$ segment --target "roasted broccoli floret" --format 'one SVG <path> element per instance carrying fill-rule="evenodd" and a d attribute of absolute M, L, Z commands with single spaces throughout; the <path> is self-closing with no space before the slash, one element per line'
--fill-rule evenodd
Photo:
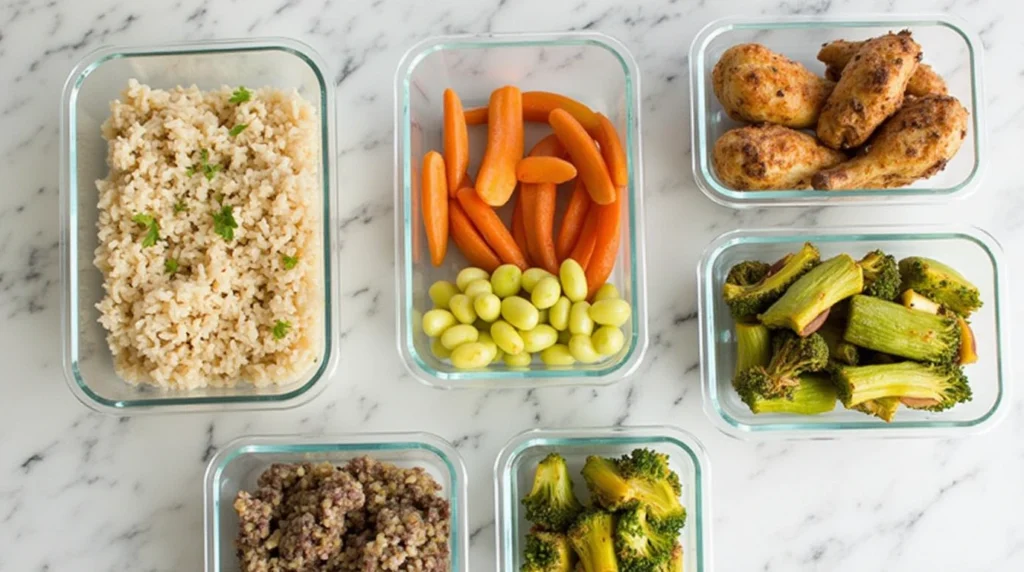
<path fill-rule="evenodd" d="M 525 516 L 531 522 L 551 531 L 565 532 L 583 509 L 573 490 L 573 484 L 564 458 L 556 453 L 551 453 L 538 464 L 534 477 L 532 491 L 521 500 L 525 508 Z"/>
<path fill-rule="evenodd" d="M 799 377 L 799 383 L 793 390 L 789 397 L 766 399 L 756 394 L 752 394 L 751 399 L 747 403 L 753 413 L 757 414 L 766 413 L 785 413 L 805 415 L 814 415 L 832 411 L 835 407 L 837 396 L 835 387 L 829 377 L 819 374 L 804 374 Z"/>
<path fill-rule="evenodd" d="M 972 393 L 961 367 L 947 364 L 924 364 L 909 361 L 900 363 L 864 366 L 845 366 L 835 368 L 833 376 L 841 400 L 847 408 L 852 408 L 866 401 L 892 397 L 898 398 L 909 407 L 934 411 L 942 411 L 962 402 L 970 401 Z"/>
<path fill-rule="evenodd" d="M 759 318 L 762 323 L 770 328 L 787 328 L 800 335 L 808 335 L 820 327 L 823 320 L 820 316 L 828 311 L 834 304 L 863 290 L 863 279 L 861 267 L 848 255 L 841 254 L 816 266 L 798 279 L 786 290 L 782 297 L 770 306 Z"/>
<path fill-rule="evenodd" d="M 614 518 L 612 514 L 603 510 L 595 508 L 585 510 L 568 530 L 568 538 L 579 560 L 578 568 L 586 572 L 618 572 L 619 568 L 614 546 Z"/>
<path fill-rule="evenodd" d="M 676 543 L 667 561 L 659 567 L 655 569 L 655 572 L 683 572 L 683 550 L 681 545 Z"/>
<path fill-rule="evenodd" d="M 737 322 L 735 325 L 737 352 L 735 375 L 755 366 L 766 366 L 771 359 L 772 351 L 771 334 L 767 327 L 758 323 Z"/>
<path fill-rule="evenodd" d="M 526 535 L 523 553 L 523 564 L 520 572 L 572 572 L 576 562 L 576 557 L 566 534 L 534 530 Z"/>
<path fill-rule="evenodd" d="M 627 572 L 656 570 L 670 558 L 677 539 L 676 532 L 658 530 L 647 521 L 647 508 L 641 503 L 634 503 L 618 514 L 615 537 L 616 552 L 623 570 Z"/>
<path fill-rule="evenodd" d="M 922 257 L 910 257 L 899 261 L 899 267 L 903 289 L 912 289 L 951 310 L 966 317 L 982 306 L 978 288 L 953 268 L 935 260 Z"/>
<path fill-rule="evenodd" d="M 895 257 L 887 254 L 880 250 L 874 250 L 863 257 L 858 263 L 863 272 L 864 288 L 864 294 L 888 300 L 894 300 L 900 292 L 900 274 L 898 264 Z"/>
<path fill-rule="evenodd" d="M 686 512 L 680 501 L 681 487 L 678 476 L 668 465 L 668 456 L 648 449 L 636 449 L 629 455 L 625 455 L 618 459 L 611 459 L 594 456 L 588 458 L 581 472 L 596 503 L 610 510 L 619 510 L 635 502 L 644 505 L 649 522 L 658 530 L 676 532 L 684 526 Z"/>
<path fill-rule="evenodd" d="M 778 269 L 773 272 L 769 271 L 759 282 L 747 284 L 726 282 L 723 286 L 723 297 L 734 317 L 738 319 L 749 319 L 766 310 L 785 293 L 788 287 L 820 261 L 818 250 L 807 242 L 800 251 L 788 255 L 771 267 Z M 754 276 L 750 270 L 736 271 L 739 276 Z"/>
<path fill-rule="evenodd" d="M 845 320 L 832 319 L 831 312 L 829 318 L 825 323 L 817 332 L 825 341 L 828 347 L 830 361 L 848 365 L 858 365 L 860 361 L 860 349 L 855 345 L 845 341 L 843 338 L 845 327 Z"/>
<path fill-rule="evenodd" d="M 757 284 L 766 277 L 772 265 L 759 261 L 745 261 L 737 264 L 732 267 L 726 277 L 726 283 L 741 286 L 748 286 Z"/>
<path fill-rule="evenodd" d="M 773 344 L 773 355 L 767 366 L 755 366 L 739 374 L 734 380 L 734 385 L 741 398 L 749 406 L 761 399 L 790 398 L 794 390 L 799 384 L 799 376 L 804 373 L 812 373 L 824 369 L 828 364 L 829 357 L 827 344 L 820 334 L 814 334 L 801 338 L 789 332 L 779 332 L 774 335 Z"/>
<path fill-rule="evenodd" d="M 896 397 L 885 397 L 872 400 L 865 401 L 854 406 L 853 409 L 875 416 L 887 422 L 891 422 L 895 416 L 900 404 L 900 398 Z"/>
<path fill-rule="evenodd" d="M 849 318 L 844 336 L 846 341 L 862 347 L 917 361 L 951 363 L 959 358 L 961 343 L 961 329 L 955 317 L 936 315 L 910 309 L 898 304 L 867 296 L 855 296 L 851 301 Z"/>

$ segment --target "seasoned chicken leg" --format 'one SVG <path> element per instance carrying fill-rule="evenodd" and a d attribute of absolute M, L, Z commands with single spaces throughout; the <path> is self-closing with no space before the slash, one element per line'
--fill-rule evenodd
<path fill-rule="evenodd" d="M 835 81 L 839 81 L 843 70 L 859 49 L 864 45 L 867 41 L 855 41 L 837 40 L 832 42 L 824 44 L 818 54 L 817 59 L 827 65 L 826 78 Z M 929 65 L 921 63 L 911 77 L 907 86 L 906 94 L 919 97 L 936 94 L 943 95 L 948 93 L 947 85 L 942 77 Z"/>
<path fill-rule="evenodd" d="M 898 34 L 891 34 L 868 40 L 853 57 L 844 70 L 838 83 L 822 109 L 817 126 L 817 135 L 823 143 L 835 149 L 843 149 L 857 147 L 863 144 L 880 124 L 890 117 L 902 106 L 907 85 L 917 68 L 922 53 L 921 48 L 912 38 L 909 31 L 903 31 Z"/>
<path fill-rule="evenodd" d="M 815 138 L 805 133 L 777 125 L 763 124 L 738 128 L 728 131 L 716 141 L 712 155 L 713 166 L 718 176 L 726 186 L 738 190 L 770 190 L 809 189 L 812 176 L 822 169 L 836 165 L 847 159 L 844 154 L 819 144 Z"/>
<path fill-rule="evenodd" d="M 910 98 L 905 106 L 881 127 L 862 154 L 835 167 L 823 170 L 813 177 L 813 188 L 827 190 L 850 189 L 879 189 L 906 186 L 919 179 L 930 177 L 942 170 L 950 159 L 957 153 L 967 132 L 968 112 L 955 97 L 944 95 L 933 95 L 920 98 Z"/>
<path fill-rule="evenodd" d="M 712 80 L 715 93 L 730 118 L 740 121 L 773 123 L 795 128 L 811 128 L 816 124 L 820 110 L 833 87 L 833 82 L 820 78 L 799 63 L 793 61 L 758 44 L 741 44 L 730 48 L 722 56 L 713 69 Z"/>

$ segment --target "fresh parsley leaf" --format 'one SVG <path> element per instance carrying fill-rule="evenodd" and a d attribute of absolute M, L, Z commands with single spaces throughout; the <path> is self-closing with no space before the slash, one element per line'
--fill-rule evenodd
<path fill-rule="evenodd" d="M 176 214 L 179 213 L 184 212 L 188 210 L 187 204 L 183 200 L 179 200 L 174 204 L 173 209 Z"/>
<path fill-rule="evenodd" d="M 245 123 L 241 123 L 243 124 L 238 124 L 231 128 L 229 132 L 229 136 L 234 137 L 238 135 L 244 131 L 249 125 Z"/>
<path fill-rule="evenodd" d="M 225 240 L 230 241 L 234 239 L 234 229 L 239 227 L 232 213 L 232 207 L 229 205 L 224 205 L 219 212 L 212 213 L 214 221 L 214 229 L 215 233 L 223 237 Z"/>
<path fill-rule="evenodd" d="M 165 273 L 169 274 L 173 274 L 177 272 L 179 268 L 179 262 L 174 258 L 167 258 L 164 265 L 165 267 Z"/>
<path fill-rule="evenodd" d="M 290 322 L 286 321 L 279 320 L 274 324 L 272 332 L 275 339 L 279 340 L 284 338 L 288 333 L 291 327 Z"/>
<path fill-rule="evenodd" d="M 200 157 L 201 165 L 205 166 L 208 162 L 209 158 L 209 153 L 207 149 L 202 149 L 200 153 Z"/>
<path fill-rule="evenodd" d="M 142 246 L 145 248 L 155 245 L 159 238 L 159 224 L 153 216 L 145 213 L 138 213 L 132 217 L 132 221 L 145 227 L 147 231 L 142 241 Z"/>
<path fill-rule="evenodd" d="M 189 166 L 186 170 L 186 175 L 189 179 L 190 178 L 195 175 L 196 171 L 195 167 L 193 166 Z"/>
<path fill-rule="evenodd" d="M 290 270 L 294 268 L 297 264 L 299 259 L 298 256 L 294 256 L 282 255 L 282 259 L 283 265 L 286 270 Z"/>
<path fill-rule="evenodd" d="M 203 167 L 204 175 L 208 181 L 212 181 L 217 172 L 219 172 L 222 170 L 222 166 L 218 164 L 211 165 L 206 163 Z"/>
<path fill-rule="evenodd" d="M 245 86 L 241 86 L 235 90 L 229 100 L 229 103 L 237 104 L 249 101 L 251 98 L 251 92 L 244 87 Z"/>

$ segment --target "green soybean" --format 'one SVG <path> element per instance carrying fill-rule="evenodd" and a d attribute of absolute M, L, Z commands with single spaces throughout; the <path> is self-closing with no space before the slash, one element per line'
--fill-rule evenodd
<path fill-rule="evenodd" d="M 569 331 L 573 334 L 591 335 L 595 324 L 589 314 L 590 304 L 584 301 L 580 301 L 572 304 L 569 316 Z"/>
<path fill-rule="evenodd" d="M 592 336 L 592 342 L 594 347 L 597 352 L 604 356 L 612 355 L 618 353 L 624 345 L 625 341 L 625 337 L 623 333 L 619 328 L 610 326 L 602 326 L 595 331 Z"/>
<path fill-rule="evenodd" d="M 492 356 L 490 363 L 500 360 L 504 354 L 500 348 L 496 344 L 489 333 L 482 331 L 478 331 L 478 336 L 477 343 L 481 343 L 491 351 Z"/>
<path fill-rule="evenodd" d="M 552 274 L 542 268 L 531 268 L 523 272 L 521 287 L 528 293 L 532 293 L 535 286 L 542 278 L 552 276 Z"/>
<path fill-rule="evenodd" d="M 452 352 L 451 359 L 453 366 L 459 369 L 478 369 L 486 366 L 492 361 L 493 355 L 490 349 L 486 345 L 476 342 L 468 342 L 459 346 Z"/>
<path fill-rule="evenodd" d="M 490 327 L 490 335 L 498 347 L 508 355 L 514 355 L 522 353 L 525 345 L 523 340 L 518 331 L 509 323 L 502 320 L 498 320 Z"/>
<path fill-rule="evenodd" d="M 527 331 L 520 331 L 519 333 L 524 343 L 524 351 L 531 353 L 539 352 L 553 345 L 557 342 L 558 332 L 548 324 L 540 324 L 531 330 Z"/>
<path fill-rule="evenodd" d="M 512 368 L 524 368 L 529 366 L 532 362 L 533 356 L 529 353 L 525 352 L 521 352 L 517 354 L 505 354 L 503 360 L 506 365 Z"/>
<path fill-rule="evenodd" d="M 570 352 L 568 347 L 563 344 L 555 344 L 540 353 L 541 360 L 545 365 L 552 366 L 570 366 L 575 363 L 575 359 Z"/>
<path fill-rule="evenodd" d="M 588 289 L 586 277 L 584 270 L 576 260 L 569 258 L 562 262 L 559 271 L 562 289 L 569 300 L 573 302 L 577 302 L 585 300 Z"/>
<path fill-rule="evenodd" d="M 601 356 L 594 347 L 590 336 L 578 334 L 571 337 L 568 347 L 571 354 L 578 362 L 586 364 L 594 363 L 600 360 Z"/>
<path fill-rule="evenodd" d="M 531 293 L 531 301 L 536 308 L 541 309 L 545 309 L 549 308 L 555 304 L 561 295 L 561 287 L 557 279 L 552 276 L 545 276 L 538 281 Z"/>
<path fill-rule="evenodd" d="M 606 283 L 599 287 L 594 296 L 594 300 L 595 302 L 608 299 L 619 299 L 621 296 L 616 286 L 610 283 Z"/>
<path fill-rule="evenodd" d="M 446 330 L 456 323 L 456 318 L 451 312 L 441 309 L 434 309 L 425 313 L 422 319 L 422 328 L 425 334 L 430 337 L 438 337 Z"/>
<path fill-rule="evenodd" d="M 465 288 L 463 293 L 471 298 L 471 299 L 484 294 L 488 294 L 492 292 L 492 287 L 489 280 L 480 279 L 470 282 Z"/>
<path fill-rule="evenodd" d="M 468 296 L 464 294 L 457 294 L 452 296 L 449 302 L 449 307 L 451 312 L 460 323 L 465 324 L 471 324 L 476 320 L 477 316 L 474 309 L 473 300 Z"/>
<path fill-rule="evenodd" d="M 563 296 L 548 310 L 548 321 L 555 329 L 560 331 L 564 330 L 568 327 L 569 315 L 572 303 L 567 297 Z"/>
<path fill-rule="evenodd" d="M 446 309 L 449 307 L 449 301 L 451 297 L 459 292 L 456 286 L 450 282 L 446 281 L 437 281 L 429 287 L 428 294 L 435 308 Z"/>
<path fill-rule="evenodd" d="M 521 288 L 523 273 L 517 266 L 510 264 L 506 264 L 498 267 L 494 272 L 490 279 L 493 293 L 502 298 L 518 294 Z"/>
<path fill-rule="evenodd" d="M 619 299 L 606 299 L 594 303 L 589 310 L 589 314 L 592 320 L 598 324 L 619 327 L 626 323 L 629 319 L 631 314 L 631 309 L 629 305 L 626 301 Z"/>
<path fill-rule="evenodd" d="M 451 355 L 451 351 L 447 348 L 445 348 L 438 338 L 432 338 L 430 344 L 430 349 L 433 355 L 437 358 L 441 360 L 448 359 Z"/>
<path fill-rule="evenodd" d="M 477 342 L 479 335 L 479 331 L 471 325 L 465 324 L 460 324 L 451 327 L 444 331 L 440 338 L 443 346 L 450 350 L 454 350 L 461 345 L 470 342 Z"/>
<path fill-rule="evenodd" d="M 492 322 L 499 317 L 501 309 L 501 300 L 494 293 L 489 293 L 478 296 L 473 299 L 473 307 L 477 317 L 486 322 Z"/>
<path fill-rule="evenodd" d="M 456 284 L 459 290 L 464 292 L 467 286 L 473 281 L 482 279 L 485 280 L 489 280 L 489 275 L 485 270 L 474 267 L 467 267 L 459 272 L 456 279 Z"/>
<path fill-rule="evenodd" d="M 520 330 L 531 330 L 539 323 L 539 310 L 528 301 L 518 296 L 511 296 L 502 300 L 501 307 L 501 316 L 508 322 Z"/>

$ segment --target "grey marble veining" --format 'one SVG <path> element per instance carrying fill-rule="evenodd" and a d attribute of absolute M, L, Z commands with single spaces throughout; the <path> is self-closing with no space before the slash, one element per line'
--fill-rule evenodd
<path fill-rule="evenodd" d="M 1024 395 L 1017 391 L 1004 422 L 985 435 L 963 440 L 897 440 L 748 443 L 719 434 L 701 412 L 694 267 L 705 244 L 721 232 L 739 227 L 959 220 L 987 228 L 1002 242 L 1011 273 L 1019 272 L 1024 236 L 1024 202 L 1019 153 L 1024 126 L 1024 76 L 1019 3 L 994 0 L 797 0 L 644 1 L 434 0 L 430 2 L 313 0 L 188 0 L 156 1 L 5 0 L 0 6 L 0 133 L 0 318 L 0 539 L 0 571 L 59 570 L 202 570 L 202 477 L 205 463 L 220 445 L 242 434 L 410 430 L 432 431 L 457 444 L 469 471 L 471 570 L 494 570 L 492 466 L 497 451 L 513 435 L 527 428 L 673 423 L 701 438 L 711 459 L 715 570 L 731 571 L 969 570 L 1010 572 L 1024 569 Z M 344 270 L 340 363 L 335 381 L 313 403 L 289 412 L 115 418 L 88 413 L 64 387 L 60 353 L 58 218 L 59 103 L 62 84 L 74 61 L 103 44 L 133 44 L 268 35 L 296 37 L 312 45 L 324 56 L 337 89 L 341 217 L 336 227 Z M 618 37 L 633 51 L 642 70 L 651 347 L 636 376 L 609 388 L 442 392 L 422 386 L 406 374 L 394 349 L 392 161 L 393 74 L 400 56 L 416 40 L 438 33 L 533 31 L 592 28 Z M 689 168 L 688 48 L 694 33 L 714 18 L 737 14 L 890 12 L 951 12 L 967 20 L 984 42 L 990 169 L 975 197 L 957 205 L 903 209 L 830 208 L 733 211 L 714 205 L 696 189 Z M 1012 300 L 1004 319 L 1013 325 L 1024 318 L 1021 305 Z"/>

